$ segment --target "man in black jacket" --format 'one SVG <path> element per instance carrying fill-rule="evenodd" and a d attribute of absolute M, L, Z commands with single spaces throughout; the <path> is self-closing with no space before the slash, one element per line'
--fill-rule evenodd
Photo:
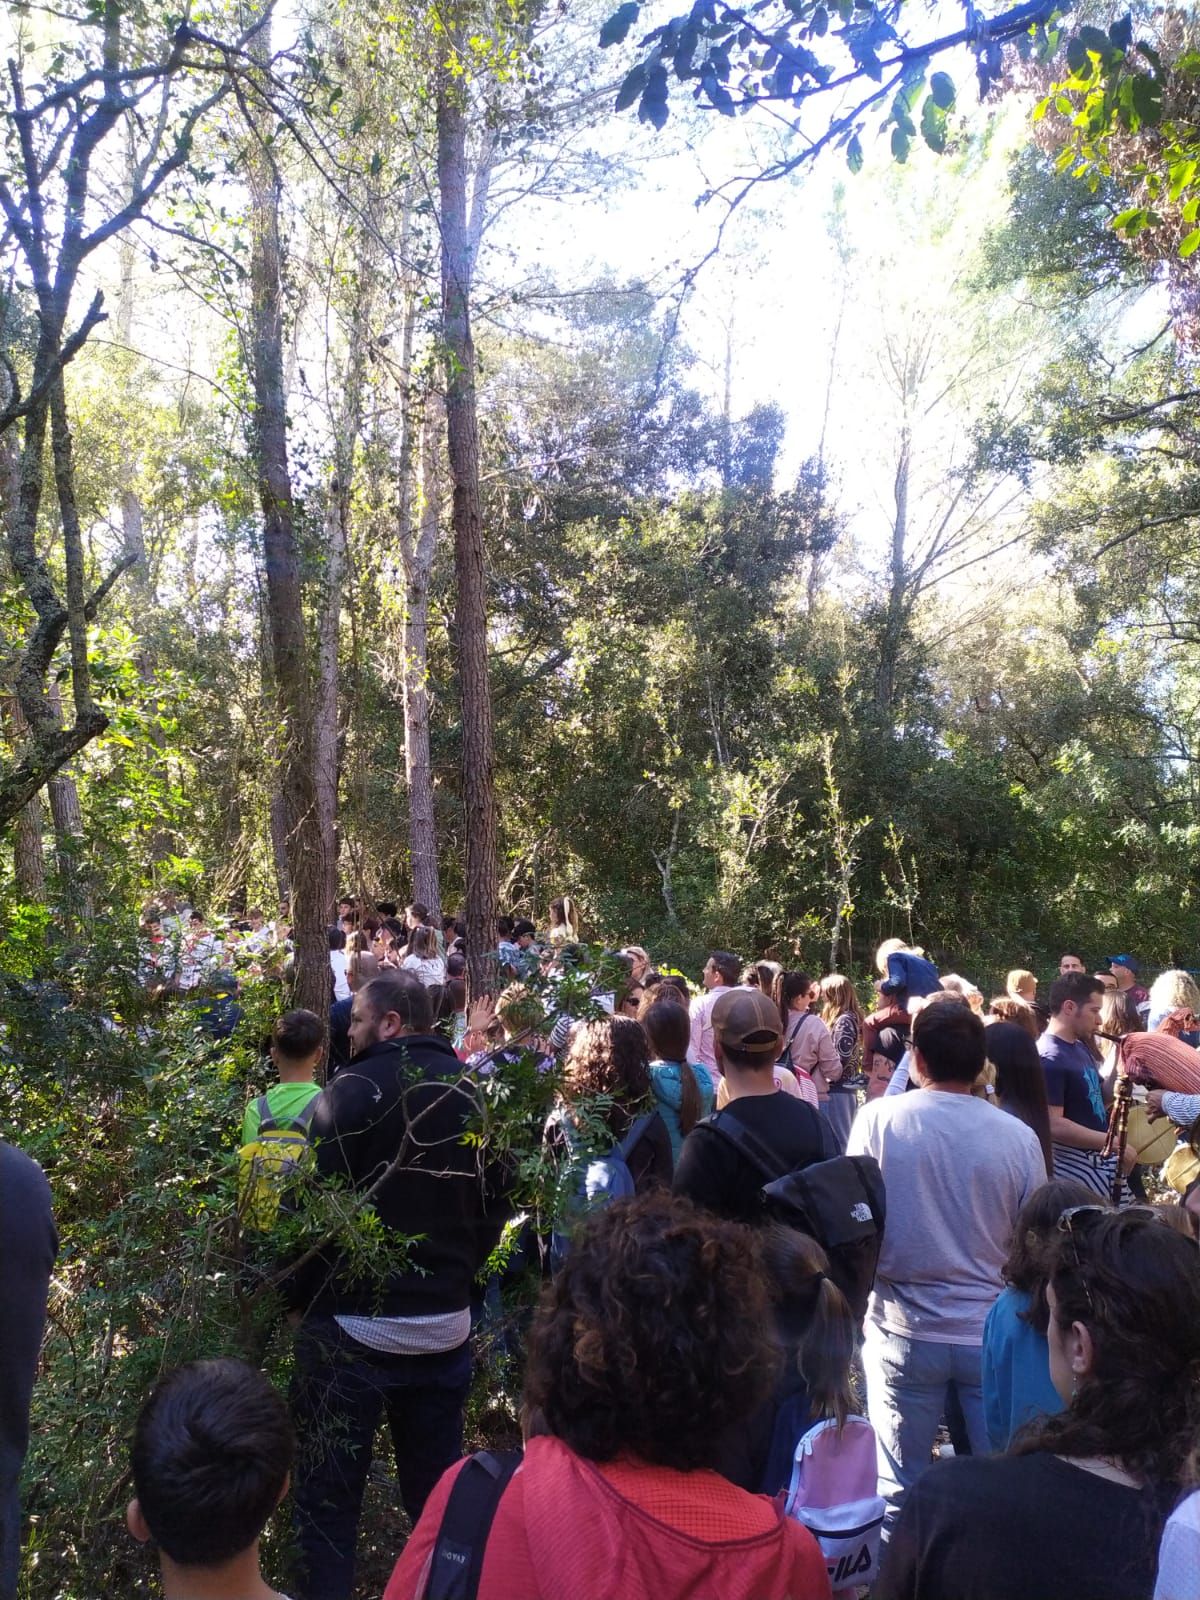
<path fill-rule="evenodd" d="M 385 1411 L 394 1442 L 399 1486 L 406 1511 L 415 1523 L 440 1474 L 462 1454 L 463 1409 L 470 1382 L 470 1295 L 472 1280 L 498 1240 L 505 1218 L 503 1174 L 482 1164 L 478 1148 L 462 1141 L 471 1124 L 475 1098 L 450 1045 L 434 1033 L 427 989 L 406 973 L 377 978 L 355 994 L 350 1029 L 352 1060 L 328 1083 L 318 1101 L 310 1130 L 320 1174 L 346 1180 L 358 1194 L 368 1196 L 384 1228 L 409 1244 L 402 1263 L 382 1280 L 353 1273 L 335 1247 L 298 1274 L 289 1296 L 305 1313 L 297 1337 L 293 1406 L 300 1442 L 295 1498 L 298 1535 L 306 1571 L 305 1600 L 348 1600 L 353 1588 L 357 1526 L 378 1422 Z"/>

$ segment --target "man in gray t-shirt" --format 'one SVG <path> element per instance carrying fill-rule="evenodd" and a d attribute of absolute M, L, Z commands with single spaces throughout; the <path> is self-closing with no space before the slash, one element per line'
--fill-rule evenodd
<path fill-rule="evenodd" d="M 955 1381 L 973 1451 L 988 1454 L 981 1385 L 981 1351 L 985 1319 L 1002 1286 L 1000 1275 L 1019 1208 L 1047 1179 L 1043 1154 L 1031 1129 L 970 1093 L 985 1064 L 985 1027 L 958 997 L 934 1002 L 919 1013 L 912 1029 L 912 1063 L 921 1092 L 871 1101 L 860 1110 L 851 1132 L 847 1154 L 872 1154 L 880 1164 L 887 1193 L 887 1222 L 862 1346 L 869 1416 L 877 1434 L 881 1491 L 889 1500 L 888 1527 L 894 1519 L 904 1492 L 928 1465 L 950 1380 Z"/>

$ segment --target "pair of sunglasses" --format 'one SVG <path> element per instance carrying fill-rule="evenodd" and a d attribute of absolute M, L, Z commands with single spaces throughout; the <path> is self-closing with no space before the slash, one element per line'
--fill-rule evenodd
<path fill-rule="evenodd" d="M 1086 1219 L 1093 1219 L 1097 1216 L 1122 1216 L 1142 1214 L 1159 1222 L 1163 1220 L 1151 1205 L 1137 1205 L 1126 1207 L 1118 1211 L 1111 1207 L 1098 1204 L 1083 1204 L 1067 1208 L 1060 1214 L 1057 1227 L 1070 1238 L 1076 1268 L 1083 1274 L 1084 1264 L 1080 1256 L 1077 1237 Z M 1084 1274 L 1082 1282 L 1088 1305 L 1094 1315 L 1096 1310 L 1088 1280 Z"/>

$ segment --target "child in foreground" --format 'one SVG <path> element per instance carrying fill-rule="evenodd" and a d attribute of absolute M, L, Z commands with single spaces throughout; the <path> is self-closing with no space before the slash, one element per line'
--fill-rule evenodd
<path fill-rule="evenodd" d="M 159 1554 L 164 1600 L 287 1600 L 261 1578 L 258 1543 L 264 1527 L 288 1490 L 295 1440 L 285 1402 L 263 1375 L 239 1360 L 222 1359 L 190 1363 L 177 1369 L 156 1387 L 139 1415 L 134 1434 L 131 1460 L 135 1494 L 127 1509 L 128 1530 L 140 1543 L 153 1542 Z"/>

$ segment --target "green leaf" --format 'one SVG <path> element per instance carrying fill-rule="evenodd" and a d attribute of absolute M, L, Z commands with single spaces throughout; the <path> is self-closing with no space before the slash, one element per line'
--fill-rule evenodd
<path fill-rule="evenodd" d="M 1108 35 L 1099 28 L 1091 26 L 1083 26 L 1077 36 L 1079 42 L 1089 54 L 1097 55 L 1101 61 L 1107 61 L 1111 52 L 1111 47 Z"/>
<path fill-rule="evenodd" d="M 1112 225 L 1115 230 L 1121 232 L 1129 232 L 1132 237 L 1145 226 L 1145 212 L 1143 207 L 1134 206 L 1120 213 L 1113 221 Z"/>
<path fill-rule="evenodd" d="M 848 142 L 846 149 L 847 164 L 851 173 L 857 175 L 863 168 L 863 152 L 859 136 L 855 133 Z"/>
<path fill-rule="evenodd" d="M 1169 197 L 1172 202 L 1178 202 L 1185 190 L 1191 185 L 1196 174 L 1198 164 L 1196 160 L 1185 160 L 1170 166 L 1170 174 Z"/>
<path fill-rule="evenodd" d="M 1200 246 L 1200 228 L 1196 228 L 1184 237 L 1180 245 L 1179 253 L 1182 258 L 1189 258 Z"/>
<path fill-rule="evenodd" d="M 945 110 L 939 106 L 931 94 L 924 102 L 921 115 L 921 133 L 927 145 L 936 153 L 943 153 L 946 147 L 947 135 Z"/>
<path fill-rule="evenodd" d="M 639 0 L 624 0 L 616 12 L 611 15 L 600 28 L 599 41 L 601 48 L 623 43 L 640 12 Z"/>
<path fill-rule="evenodd" d="M 1142 122 L 1149 126 L 1156 126 L 1161 122 L 1163 106 L 1163 91 L 1161 82 L 1156 79 L 1140 74 L 1132 79 L 1132 98 L 1135 111 Z"/>
<path fill-rule="evenodd" d="M 891 140 L 891 148 L 893 156 L 898 162 L 903 163 L 907 160 L 910 148 L 910 141 L 908 136 L 899 126 L 893 129 Z"/>
<path fill-rule="evenodd" d="M 1182 210 L 1182 218 L 1184 222 L 1190 224 L 1196 222 L 1200 214 L 1200 194 L 1187 201 Z"/>
<path fill-rule="evenodd" d="M 828 28 L 828 11 L 824 5 L 819 5 L 814 12 L 810 27 L 813 35 L 819 37 L 824 36 Z"/>
<path fill-rule="evenodd" d="M 955 85 L 953 80 L 946 72 L 934 72 L 930 80 L 930 94 L 937 107 L 943 110 L 949 110 L 954 106 L 956 95 Z"/>
<path fill-rule="evenodd" d="M 645 62 L 637 64 L 627 75 L 621 85 L 616 98 L 614 108 L 618 113 L 632 106 L 642 93 L 647 81 L 648 68 Z"/>

